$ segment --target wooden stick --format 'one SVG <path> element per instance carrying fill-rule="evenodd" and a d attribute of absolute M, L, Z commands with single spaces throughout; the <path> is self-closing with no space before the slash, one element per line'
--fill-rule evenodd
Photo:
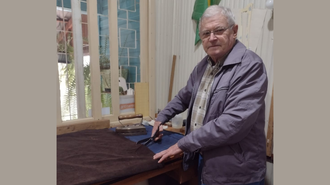
<path fill-rule="evenodd" d="M 176 55 L 173 55 L 172 65 L 171 74 L 170 85 L 169 89 L 168 102 L 170 102 L 172 98 L 172 93 L 173 83 L 174 77 L 175 67 L 176 59 Z"/>
<path fill-rule="evenodd" d="M 272 157 L 273 151 L 273 126 L 274 122 L 273 115 L 273 103 L 274 87 L 272 90 L 271 104 L 270 107 L 270 111 L 268 125 L 267 137 L 266 150 L 266 154 L 268 157 Z"/>
<path fill-rule="evenodd" d="M 99 129 L 110 128 L 110 121 L 108 120 L 92 120 L 92 121 L 84 123 L 81 123 L 69 125 L 58 126 L 57 129 L 57 135 L 60 135 L 68 133 L 76 132 L 89 129 Z"/>

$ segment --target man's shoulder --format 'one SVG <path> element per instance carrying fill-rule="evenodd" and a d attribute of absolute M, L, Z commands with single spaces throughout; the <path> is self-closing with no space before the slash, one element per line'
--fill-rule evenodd
<path fill-rule="evenodd" d="M 207 60 L 208 56 L 207 54 L 201 61 L 196 64 L 191 73 L 191 76 L 195 77 L 199 77 L 201 74 L 202 76 L 207 66 L 208 62 Z"/>
<path fill-rule="evenodd" d="M 208 61 L 206 60 L 210 57 L 207 55 L 196 65 L 203 65 L 207 64 Z"/>
<path fill-rule="evenodd" d="M 253 51 L 249 49 L 242 43 L 238 41 L 237 46 L 238 44 L 238 50 L 237 48 L 238 53 L 236 53 L 236 56 L 239 52 L 241 55 L 242 62 L 254 62 L 258 63 L 263 61 L 262 60 L 260 56 L 256 53 Z"/>
<path fill-rule="evenodd" d="M 207 66 L 208 62 L 208 60 L 207 60 L 209 56 L 207 54 L 203 59 L 199 60 L 201 61 L 197 63 L 195 67 L 195 71 L 196 70 L 206 67 L 204 66 Z"/>
<path fill-rule="evenodd" d="M 263 61 L 261 57 L 256 53 L 255 52 L 250 50 L 251 49 L 247 49 L 244 55 L 244 58 L 250 62 L 257 63 L 263 63 Z"/>

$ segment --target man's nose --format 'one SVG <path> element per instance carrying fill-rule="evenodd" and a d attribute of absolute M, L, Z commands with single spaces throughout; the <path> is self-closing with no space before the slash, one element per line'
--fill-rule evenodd
<path fill-rule="evenodd" d="M 217 39 L 216 35 L 212 32 L 210 34 L 209 40 L 212 40 L 210 41 L 215 40 Z"/>

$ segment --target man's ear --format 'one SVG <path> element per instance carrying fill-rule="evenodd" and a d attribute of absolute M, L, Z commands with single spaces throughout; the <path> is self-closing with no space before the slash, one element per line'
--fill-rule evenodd
<path fill-rule="evenodd" d="M 236 23 L 233 27 L 232 31 L 233 30 L 234 39 L 235 38 L 237 38 L 238 29 L 238 25 Z"/>

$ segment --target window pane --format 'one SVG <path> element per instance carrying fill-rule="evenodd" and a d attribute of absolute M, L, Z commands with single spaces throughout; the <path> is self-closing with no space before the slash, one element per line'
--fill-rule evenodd
<path fill-rule="evenodd" d="M 87 3 L 82 1 L 81 4 L 81 11 L 83 12 L 87 12 Z"/>
<path fill-rule="evenodd" d="M 77 20 L 81 26 L 78 28 L 73 28 L 72 15 L 72 8 L 81 10 L 81 3 L 76 7 L 72 7 L 71 2 L 70 0 L 57 0 L 57 23 L 56 27 L 57 33 L 57 41 L 58 65 L 60 89 L 61 111 L 62 121 L 88 117 L 91 117 L 91 100 L 90 77 L 90 64 L 89 55 L 88 34 L 87 11 L 81 11 L 81 16 L 81 20 Z M 75 57 L 74 52 L 75 52 L 74 47 L 79 47 L 79 52 L 81 56 Z M 75 65 L 83 65 L 83 71 L 76 71 Z M 83 101 L 77 99 L 80 94 L 83 100 Z M 75 38 L 75 34 L 80 35 L 81 38 Z M 77 84 L 78 81 L 83 81 L 82 85 Z M 86 4 L 85 8 L 87 8 L 87 4 Z"/>
<path fill-rule="evenodd" d="M 127 89 L 131 88 L 134 89 L 134 82 L 140 82 L 140 5 L 139 1 L 133 0 L 118 0 L 118 8 L 117 12 L 118 18 L 118 43 L 119 51 L 118 56 L 119 54 L 119 66 L 121 69 L 120 74 L 126 81 Z"/>
<path fill-rule="evenodd" d="M 107 115 L 112 114 L 112 110 L 111 85 L 110 60 L 109 37 L 108 4 L 108 0 L 97 0 L 98 25 L 99 37 L 99 57 L 100 71 L 101 85 L 100 83 L 101 89 L 101 97 L 102 111 L 102 115 Z"/>
<path fill-rule="evenodd" d="M 140 82 L 140 28 L 139 13 L 140 15 L 139 1 L 133 0 L 118 0 L 118 6 L 117 12 L 118 18 L 117 22 L 118 28 L 118 53 L 119 59 L 118 63 L 120 70 L 119 74 L 124 80 L 125 84 L 121 84 L 121 89 L 120 103 L 122 99 L 132 99 L 134 102 L 134 95 L 129 95 L 126 93 L 132 91 L 128 89 L 134 89 L 134 82 Z M 134 108 L 127 110 L 121 108 L 124 106 L 120 106 L 120 113 L 134 112 Z"/>
<path fill-rule="evenodd" d="M 108 16 L 108 0 L 97 0 L 97 13 L 103 15 Z"/>

